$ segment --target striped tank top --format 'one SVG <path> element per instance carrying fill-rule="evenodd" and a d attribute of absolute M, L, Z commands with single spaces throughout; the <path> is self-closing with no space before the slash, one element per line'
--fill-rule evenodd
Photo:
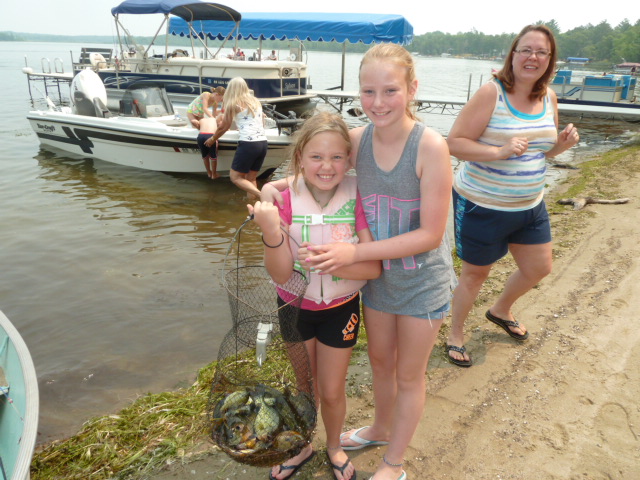
<path fill-rule="evenodd" d="M 500 147 L 507 144 L 512 137 L 526 137 L 528 141 L 528 150 L 522 155 L 513 155 L 507 159 L 485 162 L 477 162 L 465 161 L 455 176 L 454 187 L 458 194 L 483 207 L 503 211 L 518 211 L 531 209 L 542 201 L 545 183 L 546 164 L 545 153 L 553 147 L 557 139 L 557 130 L 554 119 L 556 114 L 548 94 L 543 100 L 543 111 L 539 114 L 527 114 L 517 111 L 509 102 L 503 87 L 498 80 L 494 80 L 497 92 L 496 104 L 489 123 L 478 141 L 482 144 Z"/>

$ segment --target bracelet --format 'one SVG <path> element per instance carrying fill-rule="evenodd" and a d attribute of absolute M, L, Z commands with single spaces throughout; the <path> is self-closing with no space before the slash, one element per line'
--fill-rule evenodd
<path fill-rule="evenodd" d="M 396 464 L 389 462 L 383 454 L 382 460 L 383 458 L 383 462 L 390 466 L 395 467 L 401 467 L 403 466 L 403 462 Z"/>
<path fill-rule="evenodd" d="M 271 248 L 277 248 L 281 246 L 284 242 L 285 238 L 283 233 L 281 233 L 282 239 L 281 237 L 281 242 L 276 245 L 271 245 L 267 244 L 264 240 L 264 236 L 263 235 L 261 236 L 262 242 L 266 247 Z"/>

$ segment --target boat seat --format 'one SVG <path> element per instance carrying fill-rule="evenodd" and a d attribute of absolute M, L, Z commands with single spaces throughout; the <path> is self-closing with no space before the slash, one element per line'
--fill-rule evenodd
<path fill-rule="evenodd" d="M 93 103 L 83 92 L 79 91 L 74 91 L 74 104 L 76 113 L 80 115 L 89 116 L 93 117 L 97 116 L 95 107 Z"/>
<path fill-rule="evenodd" d="M 113 49 L 108 48 L 86 47 L 82 47 L 81 50 L 79 61 L 80 64 L 91 65 L 90 57 L 92 53 L 100 53 L 108 64 L 111 60 L 113 55 Z"/>

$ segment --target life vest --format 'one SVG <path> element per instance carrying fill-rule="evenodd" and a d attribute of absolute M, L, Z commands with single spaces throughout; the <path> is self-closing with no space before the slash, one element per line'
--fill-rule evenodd
<path fill-rule="evenodd" d="M 357 194 L 356 178 L 352 176 L 346 176 L 336 190 L 328 205 L 322 209 L 318 204 L 306 186 L 304 179 L 300 178 L 297 184 L 297 195 L 290 184 L 291 193 L 292 223 L 289 228 L 290 234 L 289 244 L 292 252 L 298 252 L 299 243 L 306 242 L 319 245 L 337 242 L 346 242 L 355 244 L 359 242 L 355 227 L 355 210 Z M 309 284 L 306 291 L 305 298 L 319 304 L 323 302 L 328 304 L 332 301 L 352 294 L 365 285 L 366 280 L 349 280 L 329 275 L 321 275 L 316 272 L 304 270 L 296 260 L 295 268 L 309 278 Z"/>

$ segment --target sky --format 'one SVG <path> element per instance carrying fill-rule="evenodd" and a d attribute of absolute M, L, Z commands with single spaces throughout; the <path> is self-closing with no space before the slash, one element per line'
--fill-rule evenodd
<path fill-rule="evenodd" d="M 414 27 L 414 35 L 437 31 L 454 34 L 473 30 L 490 35 L 505 33 L 516 33 L 524 26 L 530 23 L 555 20 L 559 26 L 561 33 L 586 24 L 596 25 L 605 20 L 614 28 L 626 18 L 632 25 L 640 19 L 638 0 L 618 0 L 609 8 L 602 8 L 588 2 L 573 2 L 558 0 L 539 0 L 535 2 L 497 2 L 493 7 L 490 2 L 479 0 L 397 0 L 393 1 L 385 0 L 318 0 L 291 2 L 280 0 L 213 0 L 241 12 L 262 12 L 266 11 L 372 13 L 395 14 L 403 15 Z M 4 0 L 0 20 L 0 31 L 74 35 L 115 35 L 115 29 L 110 9 L 119 4 L 120 0 L 32 0 L 26 9 L 19 0 Z M 143 36 L 154 35 L 162 21 L 162 14 L 149 15 L 123 15 L 121 20 L 132 34 Z"/>

